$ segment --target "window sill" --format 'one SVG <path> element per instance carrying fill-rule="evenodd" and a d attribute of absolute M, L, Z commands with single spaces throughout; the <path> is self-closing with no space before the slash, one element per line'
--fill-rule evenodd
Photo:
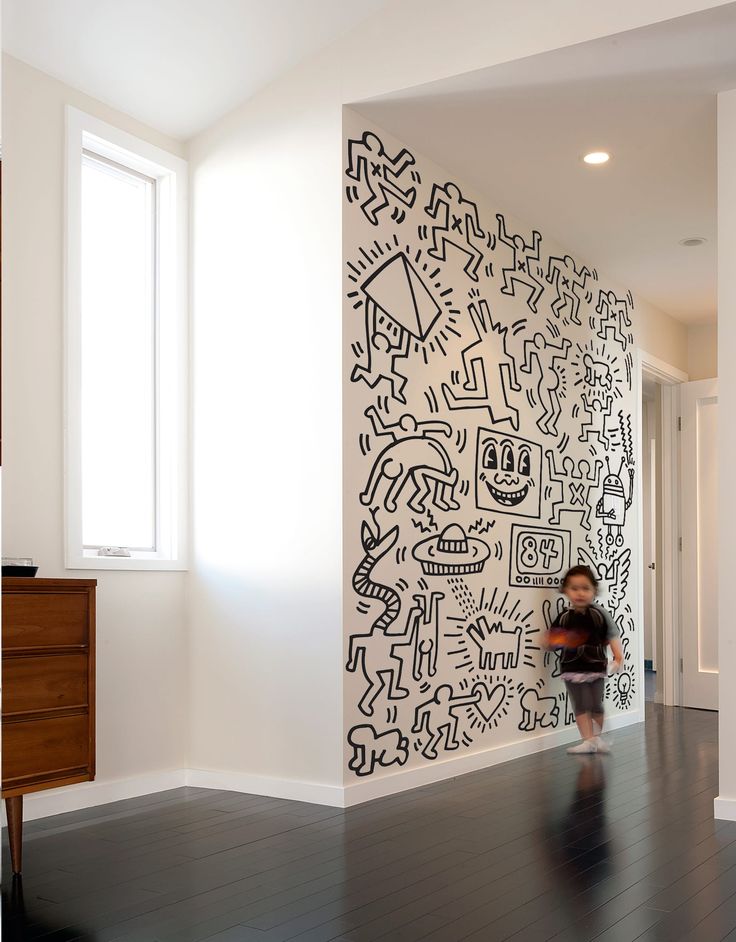
<path fill-rule="evenodd" d="M 64 569 L 71 570 L 92 570 L 105 571 L 109 570 L 126 571 L 185 571 L 189 568 L 185 560 L 178 559 L 150 558 L 131 556 L 133 557 L 120 557 L 87 555 L 77 556 L 67 559 Z"/>

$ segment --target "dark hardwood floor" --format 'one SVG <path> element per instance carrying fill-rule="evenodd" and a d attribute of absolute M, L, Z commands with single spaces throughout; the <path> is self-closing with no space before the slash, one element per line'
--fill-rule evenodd
<path fill-rule="evenodd" d="M 281 940 L 363 942 L 453 942 L 472 940 L 648 942 L 736 940 L 736 824 L 713 821 L 713 799 L 717 792 L 717 714 L 647 705 L 648 722 L 615 733 L 611 756 L 573 758 L 559 748 L 344 811 L 319 806 L 219 791 L 183 789 L 47 819 L 26 825 L 23 886 L 5 881 L 3 893 L 3 940 L 87 940 L 138 942 L 277 942 Z M 10 873 L 6 846 L 2 873 Z"/>

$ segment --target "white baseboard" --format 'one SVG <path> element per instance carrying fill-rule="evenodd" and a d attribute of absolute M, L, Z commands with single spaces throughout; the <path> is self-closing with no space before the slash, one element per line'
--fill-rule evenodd
<path fill-rule="evenodd" d="M 232 791 L 338 807 L 343 807 L 343 789 L 341 786 L 258 776 L 245 773 L 195 769 L 190 769 L 187 773 L 186 785 Z"/>
<path fill-rule="evenodd" d="M 121 780 L 101 780 L 24 795 L 24 820 L 28 821 L 185 786 L 218 789 L 312 803 L 341 808 L 444 780 L 561 745 L 576 739 L 578 734 L 574 726 L 521 740 L 510 744 L 350 784 L 344 787 L 326 784 L 265 777 L 236 772 L 195 769 L 181 769 L 152 773 Z M 642 710 L 607 716 L 607 729 L 622 728 L 645 720 Z M 715 802 L 717 817 L 736 821 L 736 800 L 717 798 Z"/>
<path fill-rule="evenodd" d="M 571 726 L 509 744 L 473 753 L 450 758 L 442 761 L 350 784 L 345 787 L 344 807 L 347 807 L 421 786 L 438 782 L 562 745 L 580 737 L 575 726 Z M 606 717 L 606 729 L 611 730 L 643 722 L 644 718 L 643 712 L 638 710 Z"/>
<path fill-rule="evenodd" d="M 187 770 L 173 770 L 146 774 L 122 780 L 97 780 L 28 794 L 24 796 L 23 807 L 23 819 L 29 821 L 54 815 L 102 805 L 120 800 L 138 797 L 180 787 L 186 784 Z M 3 810 L 3 826 L 5 826 L 4 809 Z"/>
<path fill-rule="evenodd" d="M 721 820 L 736 821 L 736 799 L 716 797 L 714 800 L 714 817 Z"/>

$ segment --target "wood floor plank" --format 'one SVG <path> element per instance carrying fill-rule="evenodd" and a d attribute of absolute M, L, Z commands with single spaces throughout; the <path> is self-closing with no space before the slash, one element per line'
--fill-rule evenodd
<path fill-rule="evenodd" d="M 561 747 L 348 809 L 208 789 L 182 788 L 32 822 L 26 829 L 24 882 L 3 887 L 3 938 L 12 942 L 307 942 L 553 942 L 671 942 L 736 938 L 736 823 L 713 821 L 713 799 L 717 794 L 717 715 L 649 705 L 647 723 L 615 732 L 613 755 L 590 760 L 570 758 Z"/>

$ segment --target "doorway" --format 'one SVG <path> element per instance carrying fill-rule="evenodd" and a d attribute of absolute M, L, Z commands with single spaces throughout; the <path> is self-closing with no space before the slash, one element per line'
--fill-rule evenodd
<path fill-rule="evenodd" d="M 710 710 L 718 710 L 718 495 L 717 464 L 714 458 L 717 448 L 718 408 L 717 379 L 707 379 L 683 384 L 680 391 L 681 438 L 682 576 L 682 706 Z"/>
<path fill-rule="evenodd" d="M 639 457 L 639 543 L 642 550 L 640 558 L 638 612 L 641 626 L 639 662 L 645 699 L 673 706 L 681 704 L 681 586 L 683 576 L 680 557 L 681 516 L 680 433 L 680 390 L 688 380 L 686 373 L 641 350 L 638 363 Z"/>
<path fill-rule="evenodd" d="M 717 633 L 717 572 L 716 543 L 713 535 L 717 530 L 717 486 L 714 457 L 717 431 L 717 380 L 687 381 L 687 375 L 642 351 L 639 366 L 640 544 L 642 548 L 639 599 L 640 622 L 642 626 L 640 654 L 646 700 L 668 705 L 717 710 L 718 668 Z"/>
<path fill-rule="evenodd" d="M 661 443 L 661 386 L 649 374 L 642 378 L 642 522 L 642 547 L 641 562 L 642 568 L 644 655 L 645 701 L 662 702 L 663 671 L 659 669 L 659 656 L 663 647 L 661 609 L 662 611 L 661 584 L 662 561 L 659 555 L 662 544 L 660 527 L 662 518 L 661 497 L 662 452 Z"/>

